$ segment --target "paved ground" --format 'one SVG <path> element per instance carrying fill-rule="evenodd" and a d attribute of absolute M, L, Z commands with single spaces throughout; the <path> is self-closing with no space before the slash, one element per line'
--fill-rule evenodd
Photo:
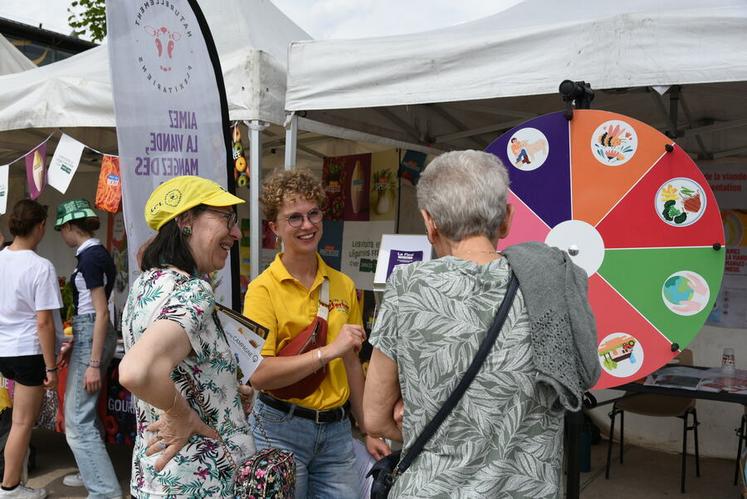
<path fill-rule="evenodd" d="M 36 449 L 36 467 L 29 477 L 28 485 L 35 488 L 44 487 L 50 492 L 49 498 L 85 498 L 87 493 L 85 488 L 68 487 L 62 484 L 63 477 L 77 470 L 73 455 L 66 443 L 64 434 L 43 430 L 35 430 L 32 436 L 32 444 Z M 125 497 L 129 497 L 129 486 L 131 453 L 129 447 L 114 445 L 110 445 L 108 449 L 121 484 L 122 488 L 126 493 Z"/>
<path fill-rule="evenodd" d="M 736 487 L 732 483 L 735 462 L 721 459 L 701 459 L 701 478 L 695 478 L 694 459 L 691 455 L 688 461 L 688 472 L 686 482 L 686 494 L 679 494 L 680 463 L 679 455 L 662 453 L 631 446 L 625 448 L 625 463 L 621 466 L 618 461 L 613 461 L 610 480 L 604 480 L 604 470 L 606 459 L 606 440 L 592 447 L 592 470 L 581 475 L 582 499 L 648 499 L 671 498 L 706 499 L 738 499 L 739 495 Z M 75 470 L 74 458 L 65 442 L 64 435 L 42 430 L 36 430 L 31 441 L 37 448 L 37 467 L 30 477 L 29 485 L 33 487 L 47 487 L 52 498 L 86 498 L 86 489 L 66 487 L 62 483 L 62 477 Z M 129 449 L 123 446 L 110 446 L 109 450 L 124 490 L 129 491 L 130 457 Z M 613 448 L 613 456 L 617 455 L 618 448 L 615 444 Z"/>
<path fill-rule="evenodd" d="M 607 441 L 603 440 L 599 445 L 592 446 L 592 470 L 588 473 L 583 473 L 581 477 L 581 499 L 639 499 L 681 498 L 704 499 L 739 499 L 740 495 L 737 487 L 733 485 L 734 460 L 700 458 L 700 478 L 695 478 L 695 461 L 693 456 L 689 456 L 687 461 L 686 494 L 680 494 L 680 455 L 657 452 L 633 446 L 626 446 L 624 452 L 624 464 L 619 464 L 619 447 L 616 443 L 613 447 L 613 458 L 609 480 L 605 480 L 604 474 L 606 463 Z M 736 454 L 736 438 L 734 451 Z"/>

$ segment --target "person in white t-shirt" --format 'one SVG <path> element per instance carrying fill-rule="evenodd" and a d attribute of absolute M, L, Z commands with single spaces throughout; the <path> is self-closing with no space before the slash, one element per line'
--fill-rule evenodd
<path fill-rule="evenodd" d="M 28 447 L 32 430 L 42 404 L 44 389 L 54 389 L 57 384 L 57 376 L 54 315 L 62 304 L 56 272 L 51 262 L 34 252 L 44 235 L 48 208 L 35 201 L 23 199 L 14 206 L 9 222 L 9 229 L 14 238 L 13 243 L 0 252 L 0 351 L 0 374 L 15 381 L 13 404 L 13 420 L 4 452 L 5 465 L 0 498 L 43 498 L 48 495 L 46 489 L 32 489 L 20 484 L 24 457 Z"/>

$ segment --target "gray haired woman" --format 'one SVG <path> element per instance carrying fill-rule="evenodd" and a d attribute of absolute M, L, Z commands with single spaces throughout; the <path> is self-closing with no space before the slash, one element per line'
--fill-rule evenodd
<path fill-rule="evenodd" d="M 507 202 L 509 181 L 506 169 L 494 155 L 476 151 L 455 151 L 438 156 L 424 171 L 417 188 L 418 202 L 429 240 L 440 258 L 395 268 L 389 280 L 370 340 L 374 347 L 364 393 L 364 417 L 370 434 L 402 441 L 404 454 L 443 404 L 473 360 L 506 292 L 511 269 L 519 281 L 519 290 L 495 345 L 467 392 L 413 464 L 396 480 L 389 497 L 474 497 L 517 496 L 538 498 L 559 496 L 562 449 L 563 409 L 579 409 L 584 391 L 595 383 L 601 369 L 596 359 L 596 325 L 587 301 L 587 275 L 563 252 L 540 243 L 527 243 L 496 252 L 497 241 L 508 234 L 514 209 Z M 401 404 L 405 414 L 400 422 Z"/>

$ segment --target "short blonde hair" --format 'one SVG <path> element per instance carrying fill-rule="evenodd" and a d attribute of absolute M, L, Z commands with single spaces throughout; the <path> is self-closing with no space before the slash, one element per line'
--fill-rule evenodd
<path fill-rule="evenodd" d="M 321 182 L 308 170 L 304 169 L 286 171 L 282 170 L 275 172 L 264 182 L 260 196 L 265 219 L 269 221 L 276 221 L 279 210 L 285 201 L 296 197 L 315 202 L 322 208 L 326 198 Z"/>

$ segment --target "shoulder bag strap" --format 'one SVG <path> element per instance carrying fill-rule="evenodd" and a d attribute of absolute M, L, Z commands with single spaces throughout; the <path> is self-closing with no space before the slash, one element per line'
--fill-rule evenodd
<path fill-rule="evenodd" d="M 399 475 L 407 469 L 421 452 L 425 445 L 436 432 L 440 426 L 460 400 L 480 369 L 496 340 L 505 321 L 514 299 L 518 286 L 518 281 L 511 270 L 507 292 L 496 314 L 493 324 L 482 342 L 474 359 L 457 386 L 435 416 L 426 426 L 408 451 L 403 457 L 395 468 L 394 475 Z"/>
<path fill-rule="evenodd" d="M 330 291 L 329 279 L 325 277 L 321 286 L 319 297 L 319 305 L 318 309 L 317 316 L 325 320 L 328 320 L 329 311 Z"/>

